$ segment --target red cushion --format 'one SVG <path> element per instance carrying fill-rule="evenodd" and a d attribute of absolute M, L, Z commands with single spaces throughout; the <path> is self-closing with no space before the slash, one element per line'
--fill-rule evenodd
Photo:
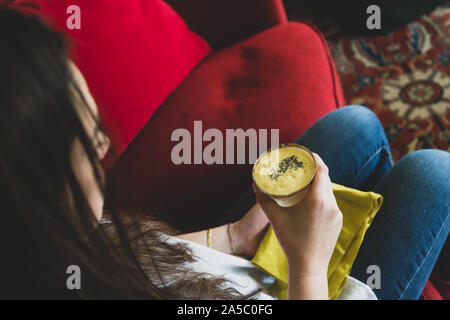
<path fill-rule="evenodd" d="M 423 290 L 422 295 L 421 295 L 424 300 L 444 300 L 444 299 L 439 291 L 438 291 L 430 280 L 428 280 Z"/>
<path fill-rule="evenodd" d="M 251 165 L 174 165 L 171 161 L 171 150 L 178 142 L 171 142 L 171 133 L 178 128 L 186 128 L 193 134 L 193 120 L 203 120 L 203 129 L 218 128 L 225 134 L 225 129 L 254 128 L 280 129 L 280 142 L 292 141 L 323 115 L 344 104 L 334 66 L 323 38 L 316 30 L 307 24 L 290 23 L 275 27 L 209 57 L 197 67 L 160 108 L 124 153 L 109 173 L 109 194 L 121 207 L 136 208 L 154 208 L 158 217 L 185 231 L 202 228 L 217 221 L 219 216 L 234 203 L 251 181 Z"/>
<path fill-rule="evenodd" d="M 241 41 L 269 28 L 287 22 L 287 17 L 282 0 L 206 0 L 166 0 L 185 20 L 192 30 L 206 39 L 211 46 L 216 50 L 221 49 Z"/>
<path fill-rule="evenodd" d="M 154 112 L 189 73 L 210 51 L 208 44 L 200 37 L 189 31 L 183 20 L 171 7 L 161 0 L 94 0 L 16 0 L 15 5 L 32 4 L 40 5 L 40 13 L 55 23 L 57 28 L 66 30 L 73 40 L 72 57 L 83 73 L 98 104 L 103 124 L 112 141 L 115 152 L 119 155 L 145 124 Z M 69 5 L 78 5 L 81 10 L 81 30 L 67 30 L 66 21 L 70 14 L 65 13 Z"/>

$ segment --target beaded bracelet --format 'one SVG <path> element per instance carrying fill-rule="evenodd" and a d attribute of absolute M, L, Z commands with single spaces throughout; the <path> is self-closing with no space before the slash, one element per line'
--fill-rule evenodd
<path fill-rule="evenodd" d="M 210 249 L 212 246 L 212 231 L 213 230 L 209 229 L 207 231 L 207 245 Z"/>
<path fill-rule="evenodd" d="M 231 229 L 231 223 L 229 223 L 228 226 L 228 231 L 229 241 L 232 251 L 235 251 L 236 248 L 235 247 L 232 240 Z"/>

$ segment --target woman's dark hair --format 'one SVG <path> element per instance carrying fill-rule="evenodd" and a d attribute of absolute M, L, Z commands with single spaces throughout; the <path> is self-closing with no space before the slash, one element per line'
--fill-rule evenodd
<path fill-rule="evenodd" d="M 92 164 L 100 189 L 104 190 L 102 170 L 91 140 L 86 133 L 80 118 L 80 108 L 89 109 L 72 76 L 65 41 L 61 35 L 51 31 L 37 18 L 23 16 L 12 10 L 0 9 L 0 198 L 1 212 L 0 235 L 0 298 L 41 298 L 136 299 L 238 299 L 254 297 L 255 292 L 243 297 L 227 280 L 191 271 L 187 263 L 194 261 L 191 251 L 183 244 L 169 243 L 166 234 L 173 232 L 163 224 L 151 221 L 137 223 L 133 213 L 121 214 L 113 208 L 109 208 L 109 222 L 98 224 L 74 174 L 71 164 L 71 153 L 75 140 L 79 140 Z M 66 283 L 69 276 L 66 269 L 72 265 L 80 266 L 81 274 L 81 290 L 69 290 Z"/>

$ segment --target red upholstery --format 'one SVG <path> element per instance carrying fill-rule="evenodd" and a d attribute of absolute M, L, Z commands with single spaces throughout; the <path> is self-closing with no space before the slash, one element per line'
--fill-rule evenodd
<path fill-rule="evenodd" d="M 178 11 L 192 30 L 205 38 L 214 49 L 221 49 L 279 24 L 287 23 L 287 17 L 282 0 L 191 0 L 166 0 L 174 9 Z"/>
<path fill-rule="evenodd" d="M 249 39 L 212 55 L 199 65 L 158 110 L 146 126 L 134 140 L 109 173 L 109 194 L 120 206 L 138 208 L 154 208 L 160 218 L 183 230 L 197 229 L 215 223 L 222 213 L 234 203 L 251 181 L 251 165 L 173 165 L 171 161 L 171 149 L 178 142 L 171 142 L 171 133 L 178 128 L 187 128 L 193 134 L 193 120 L 203 120 L 203 129 L 218 128 L 224 133 L 226 128 L 273 128 L 280 129 L 280 140 L 284 142 L 293 140 L 323 115 L 344 104 L 332 61 L 323 38 L 308 24 L 290 23 L 272 28 Z"/>
<path fill-rule="evenodd" d="M 70 35 L 73 45 L 71 56 L 83 73 L 98 104 L 102 121 L 117 154 L 121 153 L 146 123 L 154 112 L 191 71 L 210 51 L 208 44 L 200 37 L 188 30 L 182 18 L 162 0 L 126 0 L 16 0 L 15 5 L 23 8 L 24 4 L 40 6 L 40 14 L 55 24 L 55 28 L 64 30 Z M 66 8 L 70 5 L 78 5 L 81 10 L 81 30 L 67 30 L 66 25 L 67 15 Z"/>
<path fill-rule="evenodd" d="M 210 51 L 208 45 L 199 37 L 189 31 L 179 16 L 162 0 L 128 1 L 125 6 L 122 0 L 15 0 L 16 4 L 24 3 L 41 4 L 41 15 L 50 16 L 59 28 L 64 28 L 67 17 L 66 6 L 76 4 L 82 9 L 82 30 L 67 30 L 74 42 L 73 58 L 84 74 L 98 103 L 102 120 L 119 155 L 132 139 L 135 139 L 108 175 L 108 196 L 124 208 L 155 208 L 160 218 L 186 230 L 202 227 L 215 222 L 222 212 L 231 206 L 250 182 L 250 165 L 202 165 L 174 166 L 170 160 L 171 149 L 176 143 L 170 140 L 172 131 L 179 128 L 192 129 L 194 120 L 202 120 L 205 129 L 270 128 L 280 129 L 280 141 L 291 141 L 323 115 L 344 103 L 332 61 L 322 35 L 306 24 L 286 24 L 280 0 L 259 0 L 246 3 L 229 7 L 211 7 L 211 2 L 204 3 L 204 8 L 189 9 L 179 1 L 173 4 L 192 18 L 196 12 L 223 13 L 223 18 L 198 20 L 197 28 L 218 25 L 216 31 L 209 31 L 209 36 L 218 36 L 217 46 L 247 36 L 259 29 L 282 23 L 277 26 L 215 54 L 198 64 Z M 234 27 L 227 19 L 233 15 L 239 18 Z M 229 26 L 231 37 L 225 36 Z M 149 121 L 150 116 L 162 105 Z M 145 128 L 134 138 L 146 123 Z"/>
<path fill-rule="evenodd" d="M 421 295 L 424 300 L 444 300 L 444 299 L 441 293 L 438 291 L 430 280 L 428 280 Z"/>

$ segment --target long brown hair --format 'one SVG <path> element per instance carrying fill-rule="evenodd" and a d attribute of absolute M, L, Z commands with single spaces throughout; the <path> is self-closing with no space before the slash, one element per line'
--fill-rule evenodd
<path fill-rule="evenodd" d="M 257 291 L 245 296 L 233 288 L 233 284 L 225 279 L 191 270 L 189 263 L 195 260 L 189 247 L 181 243 L 175 244 L 168 241 L 167 235 L 175 232 L 162 223 L 139 219 L 142 215 L 131 212 L 120 212 L 109 203 L 107 219 L 98 224 L 74 174 L 70 161 L 70 155 L 75 140 L 79 139 L 93 167 L 99 186 L 104 190 L 101 167 L 91 140 L 86 133 L 80 119 L 80 101 L 88 108 L 83 98 L 74 81 L 69 66 L 66 44 L 62 35 L 52 32 L 37 18 L 23 16 L 17 12 L 3 9 L 0 13 L 0 199 L 1 206 L 0 249 L 2 256 L 0 266 L 0 298 L 30 298 L 141 299 L 244 299 L 256 297 Z M 82 277 L 82 289 L 70 290 L 66 287 L 67 269 L 71 264 L 79 266 Z"/>

